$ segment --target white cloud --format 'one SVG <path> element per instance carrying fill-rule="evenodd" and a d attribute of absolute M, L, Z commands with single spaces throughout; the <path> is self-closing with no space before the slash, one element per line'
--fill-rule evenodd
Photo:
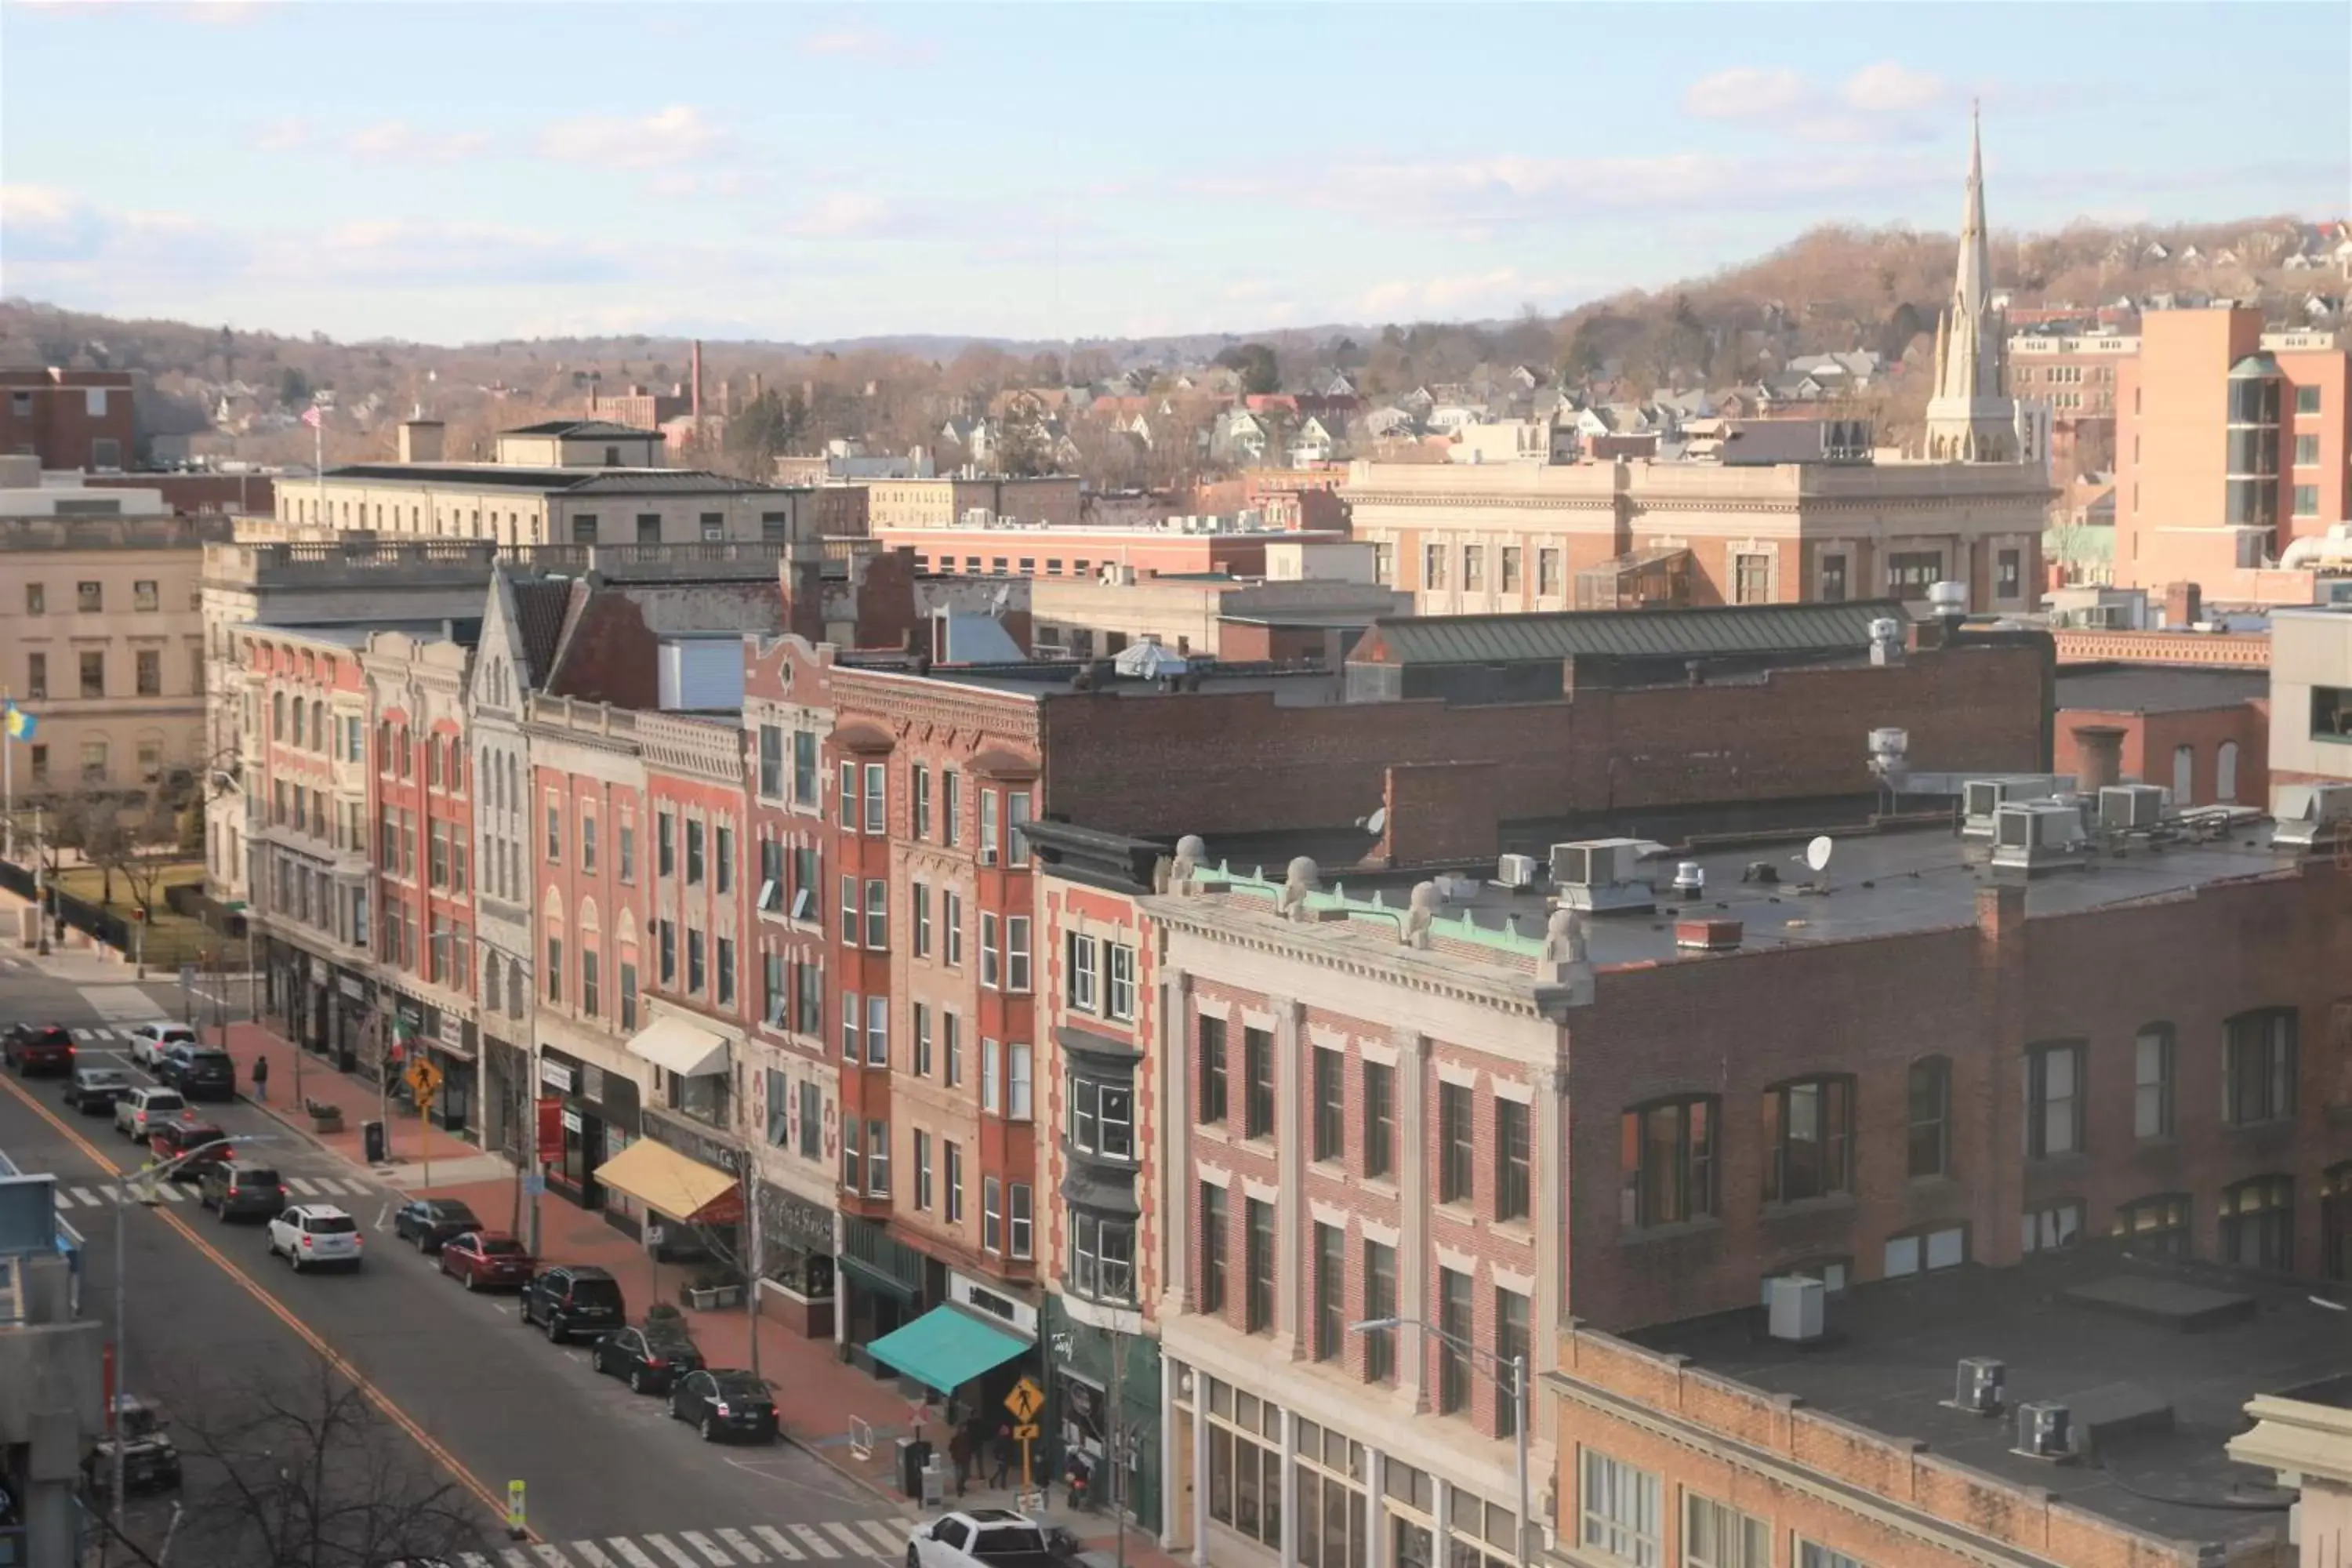
<path fill-rule="evenodd" d="M 1846 79 L 1841 88 L 1839 96 L 1848 107 L 1866 114 L 1916 113 L 1942 104 L 1949 89 L 1946 81 L 1932 73 L 1911 70 L 1897 62 L 1886 59 L 1863 68 Z"/>
<path fill-rule="evenodd" d="M 492 145 L 490 136 L 476 132 L 434 134 L 419 132 L 403 121 L 392 121 L 363 126 L 344 134 L 338 142 L 342 151 L 361 159 L 398 162 L 452 163 L 479 156 Z"/>
<path fill-rule="evenodd" d="M 1454 319 L 1492 319 L 1510 315 L 1528 300 L 1546 306 L 1562 303 L 1570 295 L 1589 291 L 1590 285 L 1575 279 L 1532 277 L 1507 266 L 1481 272 L 1387 281 L 1371 286 L 1355 297 L 1349 308 L 1365 318 L 1382 321 Z"/>
<path fill-rule="evenodd" d="M 926 41 L 911 41 L 887 32 L 860 28 L 839 28 L 803 36 L 795 46 L 802 54 L 816 58 L 852 58 L 876 64 L 906 65 L 927 63 L 936 57 L 936 46 Z"/>
<path fill-rule="evenodd" d="M 642 117 L 585 117 L 553 124 L 539 140 L 538 152 L 551 159 L 633 169 L 650 169 L 705 162 L 740 151 L 734 137 L 691 106 L 673 105 Z"/>
<path fill-rule="evenodd" d="M 785 216 L 783 231 L 793 236 L 828 237 L 863 237 L 876 235 L 889 227 L 898 216 L 889 203 L 877 195 L 864 192 L 834 191 L 822 195 L 811 205 Z"/>
<path fill-rule="evenodd" d="M 1684 104 L 1686 112 L 1699 119 L 1735 120 L 1782 113 L 1806 101 L 1812 90 L 1802 76 L 1793 69 L 1733 67 L 1702 78 L 1686 89 Z"/>

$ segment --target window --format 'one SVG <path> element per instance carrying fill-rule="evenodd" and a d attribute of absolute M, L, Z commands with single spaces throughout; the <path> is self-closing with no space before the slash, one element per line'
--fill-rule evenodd
<path fill-rule="evenodd" d="M 818 805 L 818 763 L 816 733 L 807 731 L 794 731 L 793 737 L 793 805 L 813 809 Z"/>
<path fill-rule="evenodd" d="M 982 1176 L 982 1247 L 991 1253 L 1001 1253 L 1003 1249 L 1002 1184 L 998 1176 L 992 1174 Z"/>
<path fill-rule="evenodd" d="M 929 1211 L 933 1204 L 933 1171 L 930 1136 L 926 1131 L 917 1130 L 911 1134 L 916 1179 L 913 1205 L 919 1211 Z"/>
<path fill-rule="evenodd" d="M 951 1141 L 942 1141 L 942 1179 L 945 1218 L 951 1224 L 961 1224 L 964 1212 L 961 1150 L 959 1144 Z"/>
<path fill-rule="evenodd" d="M 1270 1332 L 1274 1321 L 1276 1279 L 1274 1206 L 1268 1203 L 1244 1198 L 1245 1254 L 1244 1262 L 1244 1327 L 1248 1333 Z"/>
<path fill-rule="evenodd" d="M 703 542 L 719 542 L 724 539 L 724 514 L 720 512 L 703 512 L 698 514 L 699 536 Z"/>
<path fill-rule="evenodd" d="M 2021 1216 L 2021 1247 L 2026 1252 L 2063 1248 L 2073 1246 L 2080 1237 L 2084 1215 L 2084 1206 L 2079 1201 L 2067 1201 L 2027 1213 Z"/>
<path fill-rule="evenodd" d="M 1344 1111 L 1344 1079 L 1345 1058 L 1339 1050 L 1318 1047 L 1312 1050 L 1313 1142 L 1312 1158 L 1318 1162 L 1336 1162 L 1345 1158 Z"/>
<path fill-rule="evenodd" d="M 1867 1568 L 1861 1561 L 1847 1554 L 1798 1537 L 1795 1542 L 1797 1559 L 1794 1568 Z"/>
<path fill-rule="evenodd" d="M 2310 518 L 2317 516 L 2319 510 L 2319 487 L 2313 485 L 2298 485 L 2292 486 L 2292 516 L 2298 518 Z"/>
<path fill-rule="evenodd" d="M 27 697 L 35 700 L 45 699 L 48 696 L 47 668 L 47 658 L 45 652 L 30 652 L 27 657 Z"/>
<path fill-rule="evenodd" d="M 1918 1273 L 1923 1268 L 1933 1271 L 1958 1266 L 1968 1260 L 1967 1229 L 1961 1226 L 1949 1226 L 1937 1230 L 1892 1237 L 1885 1244 L 1882 1268 L 1883 1277 L 1893 1279 Z"/>
<path fill-rule="evenodd" d="M 1340 1354 L 1345 1329 L 1345 1258 L 1346 1233 L 1342 1227 L 1318 1223 L 1314 1226 L 1313 1281 L 1314 1303 L 1313 1359 L 1319 1361 L 1331 1361 Z"/>
<path fill-rule="evenodd" d="M 102 698 L 105 694 L 104 655 L 102 651 L 85 651 L 79 654 L 79 676 L 80 696 L 86 699 Z"/>
<path fill-rule="evenodd" d="M 2030 1047 L 2025 1058 L 2026 1152 L 2031 1158 L 2046 1158 L 2078 1152 L 2084 1145 L 2084 1102 L 2081 1087 L 2084 1047 L 2078 1042 Z"/>
<path fill-rule="evenodd" d="M 890 1146 L 887 1122 L 869 1119 L 866 1123 L 866 1143 L 867 1167 L 866 1190 L 870 1196 L 887 1196 L 889 1193 Z"/>
<path fill-rule="evenodd" d="M 2314 686 L 2312 689 L 2310 733 L 2313 739 L 2337 742 L 2352 741 L 2352 688 Z"/>
<path fill-rule="evenodd" d="M 886 994 L 873 994 L 866 998 L 866 1030 L 865 1064 L 870 1067 L 883 1067 L 888 1064 L 888 1014 L 889 997 Z M 855 1028 L 856 1018 L 853 1012 L 845 1018 L 845 1026 Z"/>
<path fill-rule="evenodd" d="M 1437 1405 L 1440 1415 L 1467 1412 L 1471 1405 L 1469 1360 L 1458 1345 L 1473 1342 L 1472 1279 L 1467 1273 L 1440 1267 L 1438 1273 L 1438 1328 L 1444 1337 L 1433 1336 L 1438 1363 Z"/>
<path fill-rule="evenodd" d="M 995 912 L 983 910 L 979 915 L 980 971 L 979 983 L 983 988 L 1001 989 L 1002 951 L 1000 945 L 999 917 Z"/>
<path fill-rule="evenodd" d="M 1801 1080 L 1769 1089 L 1763 1098 L 1764 1146 L 1766 1152 L 1764 1201 L 1790 1203 L 1851 1190 L 1852 1079 L 1841 1077 Z"/>
<path fill-rule="evenodd" d="M 617 830 L 617 879 L 624 884 L 633 884 L 635 879 L 635 837 L 633 815 L 623 814 Z"/>
<path fill-rule="evenodd" d="M 1684 1506 L 1683 1542 L 1683 1568 L 1770 1568 L 1770 1530 L 1766 1521 L 1686 1489 L 1683 1491 Z"/>
<path fill-rule="evenodd" d="M 2296 387 L 2294 411 L 2298 415 L 2322 413 L 2322 389 L 2315 385 L 2303 385 Z"/>
<path fill-rule="evenodd" d="M 1540 548 L 1538 552 L 1538 595 L 1558 597 L 1562 593 L 1562 552 L 1556 548 Z"/>
<path fill-rule="evenodd" d="M 1483 592 L 1485 586 L 1484 573 L 1485 551 L 1482 545 L 1467 545 L 1463 548 L 1462 556 L 1463 572 L 1462 580 L 1463 590 L 1469 593 Z"/>
<path fill-rule="evenodd" d="M 860 925 L 859 879 L 852 875 L 843 875 L 840 879 L 841 939 L 845 945 L 854 947 L 858 944 Z"/>
<path fill-rule="evenodd" d="M 961 1052 L 961 1017 L 957 1013 L 942 1011 L 940 1017 L 942 1076 L 942 1082 L 949 1087 L 956 1087 L 963 1081 L 962 1061 Z"/>
<path fill-rule="evenodd" d="M 1031 989 L 1032 971 L 1031 933 L 1032 917 L 1025 915 L 1006 916 L 1004 926 L 1004 989 L 1013 993 L 1026 993 Z"/>
<path fill-rule="evenodd" d="M 1475 1156 L 1471 1088 L 1463 1084 L 1441 1083 L 1439 1087 L 1439 1168 L 1438 1198 L 1439 1203 L 1470 1203 L 1475 1195 Z"/>
<path fill-rule="evenodd" d="M 886 763 L 866 763 L 863 772 L 864 784 L 862 818 L 862 831 L 868 835 L 880 835 L 886 831 Z"/>
<path fill-rule="evenodd" d="M 1133 1275 L 1134 1222 L 1103 1216 L 1075 1208 L 1069 1212 L 1073 1242 L 1069 1282 L 1079 1294 L 1100 1300 L 1131 1302 L 1134 1299 Z"/>
<path fill-rule="evenodd" d="M 1657 1477 L 1587 1447 L 1581 1450 L 1579 1539 L 1582 1546 L 1642 1568 L 1655 1568 L 1660 1561 L 1660 1496 Z"/>
<path fill-rule="evenodd" d="M 713 827 L 713 879 L 716 892 L 722 894 L 730 892 L 733 887 L 734 841 L 733 830 L 725 825 Z"/>
<path fill-rule="evenodd" d="M 942 769 L 940 775 L 940 799 L 945 843 L 951 847 L 961 843 L 961 775 L 952 770 Z"/>
<path fill-rule="evenodd" d="M 1517 1359 L 1528 1382 L 1528 1397 L 1532 1400 L 1535 1368 L 1530 1342 L 1529 1299 L 1524 1294 L 1497 1287 L 1494 1293 L 1496 1360 L 1507 1370 Z M 1518 1399 L 1507 1393 L 1497 1402 L 1496 1436 L 1516 1436 L 1520 1414 Z"/>
<path fill-rule="evenodd" d="M 1244 1137 L 1265 1138 L 1273 1134 L 1276 1109 L 1276 1073 L 1272 1035 L 1267 1031 L 1244 1026 Z"/>
<path fill-rule="evenodd" d="M 982 1068 L 982 1110 L 991 1113 L 1002 1113 L 1001 1043 L 992 1038 L 983 1037 Z"/>
<path fill-rule="evenodd" d="M 597 821 L 593 811 L 583 806 L 580 815 L 580 867 L 583 871 L 594 872 L 596 866 L 597 844 Z"/>
<path fill-rule="evenodd" d="M 2321 462 L 2320 437 L 2315 434 L 2301 434 L 2294 437 L 2294 465 L 2297 467 L 2315 467 Z"/>
<path fill-rule="evenodd" d="M 546 940 L 546 998 L 551 1004 L 561 1005 L 563 1000 L 562 970 L 562 943 L 560 938 L 551 936 Z M 388 914 L 386 923 L 388 927 L 393 923 Z"/>
<path fill-rule="evenodd" d="M 1394 1100 L 1394 1067 L 1369 1061 L 1362 1062 L 1360 1081 L 1364 1142 L 1363 1169 L 1367 1177 L 1386 1177 L 1392 1171 L 1395 1137 Z"/>
<path fill-rule="evenodd" d="M 699 885 L 705 879 L 705 830 L 701 821 L 688 819 L 685 825 L 684 836 L 686 855 L 686 882 L 689 885 Z"/>
<path fill-rule="evenodd" d="M 2292 1117 L 2294 1110 L 2295 1037 L 2294 1013 L 2283 1010 L 2268 1010 L 2234 1016 L 2226 1023 L 2225 1111 L 2231 1124 L 2244 1125 Z"/>
<path fill-rule="evenodd" d="M 1014 1181 L 1008 1186 L 1009 1255 L 1017 1259 L 1026 1259 L 1032 1256 L 1033 1217 L 1031 1184 Z"/>
<path fill-rule="evenodd" d="M 2182 1257 L 2189 1256 L 2189 1199 L 2184 1194 L 2163 1194 L 2137 1199 L 2118 1207 L 2112 1235 L 2126 1241 L 2129 1247 L 2159 1256 Z"/>
<path fill-rule="evenodd" d="M 1518 594 L 1522 587 L 1522 548 L 1515 546 L 1502 546 L 1500 552 L 1500 589 L 1507 594 Z"/>
<path fill-rule="evenodd" d="M 715 940 L 714 965 L 715 971 L 715 1002 L 721 1005 L 731 1004 L 735 994 L 735 944 L 732 939 L 721 936 Z"/>
<path fill-rule="evenodd" d="M 782 798 L 783 778 L 783 732 L 780 726 L 761 723 L 758 731 L 758 775 L 760 795 L 764 798 L 774 800 Z"/>
<path fill-rule="evenodd" d="M 818 963 L 803 960 L 794 965 L 795 993 L 793 1027 L 804 1035 L 822 1036 L 825 1027 L 823 1016 L 824 972 Z"/>
<path fill-rule="evenodd" d="M 658 877 L 669 877 L 675 875 L 675 820 L 668 811 L 660 811 L 656 817 L 657 838 L 656 854 Z"/>
<path fill-rule="evenodd" d="M 1031 854 L 1025 829 L 1031 816 L 1031 794 L 1027 791 L 1012 791 L 1007 795 L 1007 865 L 1017 867 L 1030 865 Z"/>
<path fill-rule="evenodd" d="M 887 882 L 881 879 L 867 879 L 865 884 L 864 945 L 870 950 L 882 951 L 887 948 Z"/>
<path fill-rule="evenodd" d="M 931 1007 L 927 1003 L 916 1002 L 911 1005 L 911 1019 L 914 1052 L 913 1070 L 918 1077 L 931 1077 L 934 1057 L 934 1037 Z"/>
<path fill-rule="evenodd" d="M 958 892 L 942 889 L 940 896 L 941 921 L 943 931 L 943 957 L 947 966 L 957 967 L 962 963 L 963 931 L 961 920 L 962 900 Z"/>
<path fill-rule="evenodd" d="M 842 1151 L 842 1185 L 849 1194 L 864 1193 L 863 1154 L 864 1122 L 856 1117 L 845 1117 L 843 1124 Z"/>
<path fill-rule="evenodd" d="M 1097 942 L 1092 938 L 1072 932 L 1066 937 L 1066 985 L 1067 1005 L 1071 1010 L 1092 1014 L 1098 1010 Z"/>
<path fill-rule="evenodd" d="M 1495 1102 L 1496 1135 L 1496 1173 L 1495 1217 L 1499 1220 L 1525 1220 L 1530 1216 L 1531 1190 L 1530 1106 L 1517 1101 L 1497 1099 Z"/>
<path fill-rule="evenodd" d="M 153 697 L 162 695 L 161 651 L 157 649 L 137 649 L 135 653 L 135 694 L 143 697 Z"/>
<path fill-rule="evenodd" d="M 134 592 L 134 611 L 147 613 L 157 612 L 160 608 L 160 599 L 157 582 L 153 580 L 136 580 L 133 584 Z"/>
<path fill-rule="evenodd" d="M 2174 1123 L 2174 1039 L 2171 1026 L 2158 1023 L 2141 1028 L 2135 1040 L 2134 1132 L 2138 1140 L 2170 1136 Z"/>
<path fill-rule="evenodd" d="M 1223 1123 L 1228 1118 L 1226 1026 L 1223 1020 L 1204 1016 L 1198 1019 L 1198 1121 L 1204 1124 Z"/>
<path fill-rule="evenodd" d="M 665 987 L 672 985 L 676 979 L 677 960 L 676 927 L 672 921 L 665 919 L 656 921 L 657 954 L 659 984 Z"/>
<path fill-rule="evenodd" d="M 1925 599 L 1928 588 L 1942 575 L 1942 556 L 1938 552 L 1894 552 L 1887 556 L 1888 589 L 1898 598 L 1913 601 Z"/>
<path fill-rule="evenodd" d="M 25 612 L 27 616 L 38 616 L 46 614 L 46 592 L 44 583 L 34 582 L 25 584 Z"/>
<path fill-rule="evenodd" d="M 984 786 L 979 792 L 978 801 L 979 819 L 979 865 L 993 866 L 999 863 L 1001 843 L 997 800 L 998 791 Z"/>
<path fill-rule="evenodd" d="M 803 1081 L 798 1088 L 799 1109 L 798 1121 L 798 1152 L 804 1160 L 814 1161 L 821 1160 L 824 1120 L 822 1088 L 816 1081 Z"/>
<path fill-rule="evenodd" d="M 588 1016 L 596 1017 L 600 1011 L 600 978 L 598 954 L 584 945 L 584 938 L 581 955 L 581 973 L 582 1012 Z"/>
<path fill-rule="evenodd" d="M 706 988 L 706 952 L 704 932 L 689 928 L 687 933 L 687 989 L 689 994 L 699 994 Z"/>
<path fill-rule="evenodd" d="M 2235 804 L 2237 795 L 2240 748 L 2236 741 L 2224 741 L 2218 746 L 2216 755 L 2216 783 L 2213 800 L 2221 804 Z"/>
<path fill-rule="evenodd" d="M 1227 1245 L 1229 1225 L 1228 1196 L 1225 1188 L 1204 1182 L 1200 1184 L 1202 1241 L 1200 1310 L 1213 1316 L 1223 1312 L 1226 1301 Z"/>
<path fill-rule="evenodd" d="M 1108 983 L 1107 1014 L 1114 1021 L 1131 1022 L 1136 1012 L 1137 950 L 1130 946 L 1105 942 L 1103 947 L 1107 963 Z"/>
<path fill-rule="evenodd" d="M 1909 1129 L 1908 1174 L 1913 1177 L 1939 1176 L 1949 1173 L 1950 1134 L 1950 1068 L 1946 1058 L 1927 1058 L 1911 1064 L 1908 1076 Z"/>
<path fill-rule="evenodd" d="M 1397 1261 L 1393 1247 L 1368 1240 L 1365 1246 L 1365 1282 L 1364 1310 L 1367 1321 L 1397 1317 Z M 1395 1330 L 1381 1329 L 1365 1333 L 1365 1377 L 1370 1382 L 1387 1383 L 1396 1376 Z"/>
<path fill-rule="evenodd" d="M 102 612 L 102 584 L 95 581 L 81 581 L 77 583 L 77 608 L 79 613 L 94 614 Z"/>
<path fill-rule="evenodd" d="M 1010 1120 L 1028 1121 L 1033 1113 L 1033 1057 L 1031 1045 L 1016 1042 L 1007 1045 L 1007 1115 Z"/>
<path fill-rule="evenodd" d="M 1766 604 L 1770 598 L 1771 556 L 1757 553 L 1740 553 L 1734 557 L 1735 583 L 1735 603 L 1744 605 Z"/>
<path fill-rule="evenodd" d="M 1444 545 L 1433 543 L 1424 546 L 1422 586 L 1425 589 L 1444 589 L 1446 585 L 1446 551 Z"/>

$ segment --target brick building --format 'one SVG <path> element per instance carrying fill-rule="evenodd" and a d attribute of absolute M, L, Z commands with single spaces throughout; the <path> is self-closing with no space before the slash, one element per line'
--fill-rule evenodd
<path fill-rule="evenodd" d="M 2138 353 L 2137 335 L 2105 331 L 2014 331 L 2007 341 L 2011 386 L 2016 396 L 2046 404 L 2052 415 L 2051 465 L 2053 476 L 2062 485 L 2092 473 L 2111 470 L 2115 463 L 2116 399 L 2118 363 Z"/>
<path fill-rule="evenodd" d="M 2115 731 L 2103 744 L 2112 745 L 2120 778 L 2164 785 L 2178 806 L 2225 804 L 2265 807 L 2269 800 L 2269 677 L 2267 671 L 2219 668 L 2074 666 L 2063 668 L 2059 678 L 2054 771 L 2079 774 L 2100 764 L 2084 754 L 2080 733 L 2085 728 Z"/>
<path fill-rule="evenodd" d="M 127 372 L 53 368 L 0 370 L 0 453 L 36 456 L 45 469 L 120 470 L 132 460 L 136 442 L 132 376 Z"/>

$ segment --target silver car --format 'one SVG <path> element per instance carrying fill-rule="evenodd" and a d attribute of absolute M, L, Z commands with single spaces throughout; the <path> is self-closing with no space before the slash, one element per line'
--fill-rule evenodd
<path fill-rule="evenodd" d="M 134 1065 L 152 1070 L 160 1066 L 167 1051 L 175 1045 L 197 1043 L 197 1035 L 187 1026 L 164 1022 L 152 1022 L 138 1026 L 131 1030 L 129 1053 Z"/>
<path fill-rule="evenodd" d="M 134 1142 L 144 1142 L 154 1123 L 182 1113 L 188 1108 L 185 1099 L 175 1089 L 150 1087 L 135 1089 L 114 1103 L 114 1120 L 117 1130 Z"/>

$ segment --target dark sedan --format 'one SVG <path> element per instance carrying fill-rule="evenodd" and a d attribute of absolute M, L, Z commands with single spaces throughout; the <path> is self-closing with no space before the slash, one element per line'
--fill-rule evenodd
<path fill-rule="evenodd" d="M 779 1435 L 777 1413 L 770 1386 L 760 1377 L 742 1370 L 698 1370 L 677 1381 L 668 1401 L 671 1417 L 695 1425 L 707 1443 L 739 1436 L 763 1443 L 774 1441 Z"/>
<path fill-rule="evenodd" d="M 393 1220 L 395 1238 L 413 1242 L 420 1252 L 430 1254 L 438 1250 L 453 1237 L 480 1230 L 483 1223 L 465 1203 L 452 1199 L 414 1199 L 398 1208 Z"/>
<path fill-rule="evenodd" d="M 117 1101 L 128 1094 L 133 1086 L 128 1075 L 121 1069 L 102 1067 L 79 1067 L 74 1071 L 64 1091 L 64 1102 L 85 1115 L 110 1114 Z"/>
<path fill-rule="evenodd" d="M 652 1320 L 644 1325 L 623 1330 L 600 1341 L 591 1358 L 595 1372 L 624 1379 L 633 1392 L 657 1394 L 667 1392 L 677 1379 L 704 1366 L 703 1358 L 682 1324 L 673 1320 Z"/>
<path fill-rule="evenodd" d="M 438 1252 L 438 1268 L 442 1274 L 458 1279 L 468 1291 L 489 1288 L 523 1288 L 529 1285 L 535 1270 L 535 1260 L 518 1239 L 500 1232 L 474 1232 L 452 1237 L 444 1244 Z"/>
<path fill-rule="evenodd" d="M 75 1066 L 76 1049 L 71 1034 L 62 1026 L 19 1025 L 11 1029 L 0 1045 L 0 1053 L 8 1067 L 22 1076 L 70 1074 Z"/>

